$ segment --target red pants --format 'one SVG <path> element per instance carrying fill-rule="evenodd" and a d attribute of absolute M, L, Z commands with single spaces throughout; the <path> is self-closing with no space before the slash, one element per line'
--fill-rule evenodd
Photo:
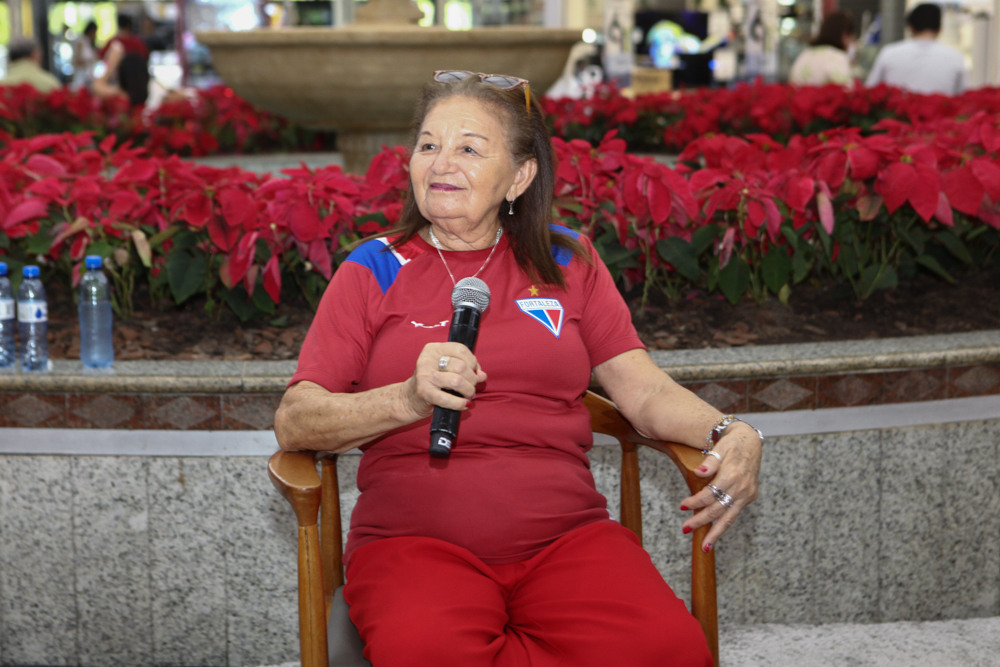
<path fill-rule="evenodd" d="M 365 655 L 376 667 L 666 667 L 711 667 L 712 660 L 700 626 L 664 581 L 632 533 L 615 522 L 599 522 L 571 532 L 525 562 L 489 566 L 465 549 L 440 540 L 420 537 L 387 538 L 360 547 L 351 558 L 344 592 L 353 620 L 366 644 Z"/>

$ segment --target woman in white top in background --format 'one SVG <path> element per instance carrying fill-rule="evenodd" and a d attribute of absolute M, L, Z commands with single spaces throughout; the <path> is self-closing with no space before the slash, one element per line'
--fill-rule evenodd
<path fill-rule="evenodd" d="M 850 85 L 853 81 L 851 62 L 851 54 L 855 42 L 853 18 L 845 12 L 838 11 L 832 13 L 823 20 L 819 33 L 810 46 L 799 55 L 792 68 L 789 82 L 796 85 L 820 85 L 831 84 Z"/>

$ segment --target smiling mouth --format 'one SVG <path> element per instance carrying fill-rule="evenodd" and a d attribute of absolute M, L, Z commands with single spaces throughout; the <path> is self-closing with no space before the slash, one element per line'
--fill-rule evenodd
<path fill-rule="evenodd" d="M 430 190 L 443 191 L 449 192 L 461 190 L 461 188 L 453 185 L 442 183 L 435 183 L 430 186 Z"/>

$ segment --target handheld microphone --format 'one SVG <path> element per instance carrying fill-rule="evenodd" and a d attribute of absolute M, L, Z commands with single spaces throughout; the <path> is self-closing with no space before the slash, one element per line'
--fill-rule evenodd
<path fill-rule="evenodd" d="M 454 310 L 448 341 L 461 343 L 474 352 L 481 316 L 489 304 L 490 296 L 489 289 L 485 282 L 475 277 L 468 277 L 457 282 L 452 293 L 452 302 Z M 457 436 L 461 411 L 435 406 L 430 433 L 430 455 L 439 458 L 448 458 Z M 446 388 L 441 390 L 460 397 L 458 392 Z"/>

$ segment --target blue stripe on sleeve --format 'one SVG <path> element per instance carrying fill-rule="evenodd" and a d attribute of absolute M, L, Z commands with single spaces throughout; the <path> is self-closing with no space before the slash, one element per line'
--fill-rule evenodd
<path fill-rule="evenodd" d="M 372 272 L 384 294 L 395 281 L 397 275 L 403 264 L 396 254 L 387 249 L 388 241 L 382 237 L 364 243 L 351 252 L 346 261 L 354 262 L 369 269 Z"/>
<path fill-rule="evenodd" d="M 552 254 L 557 263 L 564 267 L 568 266 L 574 254 L 567 248 L 553 244 L 552 247 Z M 550 224 L 550 231 L 568 236 L 576 240 L 579 236 L 579 232 L 560 225 Z"/>

